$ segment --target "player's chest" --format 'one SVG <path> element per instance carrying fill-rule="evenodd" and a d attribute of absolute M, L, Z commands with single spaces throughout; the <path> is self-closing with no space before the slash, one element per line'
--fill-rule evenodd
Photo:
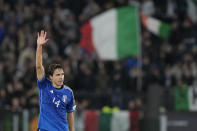
<path fill-rule="evenodd" d="M 66 108 L 66 106 L 69 102 L 71 99 L 70 100 L 69 95 L 64 92 L 60 92 L 53 89 L 48 90 L 44 91 L 44 95 L 43 93 L 45 100 L 44 99 L 43 103 L 48 104 L 57 108 Z"/>

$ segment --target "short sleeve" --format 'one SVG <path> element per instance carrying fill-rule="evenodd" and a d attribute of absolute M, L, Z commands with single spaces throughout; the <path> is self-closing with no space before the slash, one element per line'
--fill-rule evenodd
<path fill-rule="evenodd" d="M 38 88 L 44 88 L 46 85 L 48 81 L 48 80 L 45 76 L 39 81 L 37 78 L 37 84 Z"/>
<path fill-rule="evenodd" d="M 67 113 L 75 112 L 76 111 L 76 107 L 73 93 L 72 91 L 71 95 L 72 93 L 71 97 L 71 101 L 68 103 L 67 108 Z"/>

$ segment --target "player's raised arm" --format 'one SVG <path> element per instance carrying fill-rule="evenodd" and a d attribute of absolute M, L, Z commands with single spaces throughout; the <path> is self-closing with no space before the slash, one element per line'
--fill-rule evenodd
<path fill-rule="evenodd" d="M 46 39 L 47 31 L 46 33 L 43 29 L 40 33 L 40 35 L 38 32 L 37 43 L 36 58 L 36 65 L 37 79 L 40 80 L 42 79 L 45 74 L 45 73 L 42 61 L 42 47 L 46 42 L 47 44 L 48 39 Z"/>

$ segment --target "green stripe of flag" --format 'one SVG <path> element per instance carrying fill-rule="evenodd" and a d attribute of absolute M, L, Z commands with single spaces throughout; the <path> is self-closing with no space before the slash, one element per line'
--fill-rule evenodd
<path fill-rule="evenodd" d="M 99 122 L 99 131 L 110 131 L 111 129 L 111 123 L 112 113 L 100 113 Z"/>
<path fill-rule="evenodd" d="M 159 30 L 159 36 L 160 36 L 165 39 L 167 39 L 169 36 L 172 28 L 171 25 L 163 22 L 162 21 L 161 26 Z"/>
<path fill-rule="evenodd" d="M 126 56 L 137 55 L 139 52 L 139 45 L 138 47 L 139 41 L 139 24 L 138 13 L 138 9 L 135 7 L 125 7 L 123 8 L 118 8 L 117 11 L 117 43 L 118 49 L 117 47 L 118 53 L 118 58 L 122 58 Z"/>

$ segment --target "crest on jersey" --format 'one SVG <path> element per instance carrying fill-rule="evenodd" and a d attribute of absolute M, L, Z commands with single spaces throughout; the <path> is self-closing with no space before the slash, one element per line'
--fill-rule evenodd
<path fill-rule="evenodd" d="M 67 96 L 65 95 L 63 95 L 62 99 L 64 103 L 67 101 Z"/>

